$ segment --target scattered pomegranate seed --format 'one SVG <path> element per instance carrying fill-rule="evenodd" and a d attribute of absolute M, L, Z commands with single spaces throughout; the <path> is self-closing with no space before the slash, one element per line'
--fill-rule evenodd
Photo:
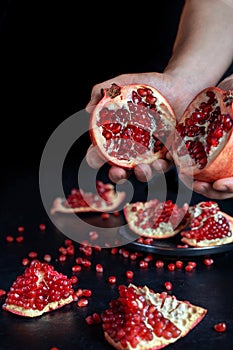
<path fill-rule="evenodd" d="M 82 295 L 86 297 L 90 297 L 92 294 L 92 290 L 88 289 L 83 289 L 83 291 Z"/>
<path fill-rule="evenodd" d="M 131 253 L 129 257 L 131 259 L 129 260 L 135 261 L 137 258 L 137 254 L 135 253 Z"/>
<path fill-rule="evenodd" d="M 117 276 L 112 276 L 114 275 L 108 277 L 108 282 L 111 284 L 115 284 L 117 280 L 116 277 Z"/>
<path fill-rule="evenodd" d="M 183 261 L 179 260 L 178 260 L 175 262 L 176 268 L 181 269 L 183 266 Z"/>
<path fill-rule="evenodd" d="M 114 211 L 113 214 L 113 216 L 118 217 L 120 214 L 120 212 L 118 211 Z"/>
<path fill-rule="evenodd" d="M 63 255 L 59 255 L 58 260 L 61 262 L 65 262 L 67 258 L 66 259 L 66 255 L 62 254 Z"/>
<path fill-rule="evenodd" d="M 70 239 L 65 239 L 64 244 L 66 247 L 73 245 L 73 241 Z"/>
<path fill-rule="evenodd" d="M 27 266 L 29 264 L 30 260 L 27 258 L 23 258 L 22 260 L 22 264 L 23 266 Z"/>
<path fill-rule="evenodd" d="M 174 271 L 176 267 L 177 266 L 173 263 L 169 263 L 167 267 L 169 271 Z"/>
<path fill-rule="evenodd" d="M 67 253 L 67 249 L 65 247 L 61 246 L 62 247 L 58 247 L 60 248 L 58 249 L 61 254 L 66 255 Z"/>
<path fill-rule="evenodd" d="M 42 223 L 39 225 L 39 229 L 42 231 L 44 231 L 46 229 L 46 225 Z"/>
<path fill-rule="evenodd" d="M 92 241 L 97 240 L 99 236 L 97 232 L 95 231 L 90 231 L 89 234 L 89 236 Z"/>
<path fill-rule="evenodd" d="M 80 288 L 79 287 L 75 293 L 77 297 L 81 297 L 83 293 L 83 290 Z"/>
<path fill-rule="evenodd" d="M 188 264 L 185 266 L 185 271 L 190 272 L 191 272 L 196 268 L 192 265 Z"/>
<path fill-rule="evenodd" d="M 67 255 L 73 256 L 75 253 L 75 249 L 74 245 L 69 245 L 67 248 Z"/>
<path fill-rule="evenodd" d="M 93 314 L 86 317 L 85 320 L 88 325 L 99 324 L 101 323 L 101 318 L 99 314 L 97 313 L 93 313 Z"/>
<path fill-rule="evenodd" d="M 34 251 L 30 251 L 32 252 L 29 252 L 28 256 L 33 259 L 37 257 L 38 255 L 38 253 Z"/>
<path fill-rule="evenodd" d="M 20 233 L 24 232 L 24 227 L 23 226 L 19 226 L 17 229 L 19 233 L 20 231 Z"/>
<path fill-rule="evenodd" d="M 22 243 L 24 240 L 24 236 L 21 235 L 16 237 L 16 241 L 19 243 Z"/>
<path fill-rule="evenodd" d="M 144 260 L 140 260 L 139 263 L 139 267 L 143 269 L 146 269 L 148 266 L 148 262 Z"/>
<path fill-rule="evenodd" d="M 83 307 L 87 306 L 89 302 L 88 303 L 88 299 L 84 298 L 80 298 L 82 299 L 79 299 L 77 303 L 78 307 Z"/>
<path fill-rule="evenodd" d="M 225 332 L 227 329 L 226 323 L 225 322 L 221 322 L 214 325 L 214 330 L 218 332 Z"/>
<path fill-rule="evenodd" d="M 2 289 L 0 289 L 0 297 L 6 294 L 6 291 Z"/>
<path fill-rule="evenodd" d="M 209 266 L 213 264 L 214 262 L 214 260 L 210 258 L 205 258 L 204 260 L 204 264 L 207 266 Z"/>
<path fill-rule="evenodd" d="M 94 251 L 100 252 L 102 249 L 102 247 L 98 245 L 94 245 L 93 248 Z"/>
<path fill-rule="evenodd" d="M 72 271 L 76 273 L 76 272 L 80 272 L 82 268 L 80 265 L 76 265 L 72 266 Z"/>
<path fill-rule="evenodd" d="M 50 254 L 45 254 L 43 258 L 45 260 L 43 261 L 50 262 L 51 262 L 52 258 Z"/>
<path fill-rule="evenodd" d="M 111 254 L 114 255 L 118 253 L 118 248 L 115 247 L 111 249 Z"/>
<path fill-rule="evenodd" d="M 155 267 L 158 268 L 163 268 L 164 266 L 164 262 L 161 260 L 157 260 L 155 263 Z"/>
<path fill-rule="evenodd" d="M 92 315 L 90 315 L 86 317 L 85 320 L 88 325 L 93 325 L 94 323 Z"/>
<path fill-rule="evenodd" d="M 10 235 L 7 235 L 6 237 L 6 241 L 10 243 L 14 241 L 14 237 Z"/>
<path fill-rule="evenodd" d="M 172 283 L 168 281 L 167 280 L 164 284 L 165 288 L 169 291 L 171 291 L 173 287 Z"/>
<path fill-rule="evenodd" d="M 110 214 L 109 213 L 105 213 L 105 212 L 101 214 L 101 218 L 104 220 L 108 219 L 110 216 Z"/>
<path fill-rule="evenodd" d="M 57 347 L 54 347 L 50 348 L 50 350 L 59 350 L 59 348 Z"/>
<path fill-rule="evenodd" d="M 96 272 L 101 273 L 103 272 L 103 266 L 102 265 L 98 263 L 97 265 L 96 263 L 96 268 L 95 266 Z"/>
<path fill-rule="evenodd" d="M 197 263 L 193 261 L 188 261 L 188 265 L 194 267 L 198 266 L 197 265 Z"/>
<path fill-rule="evenodd" d="M 145 261 L 150 262 L 153 260 L 153 255 L 151 254 L 147 254 L 144 259 Z"/>
<path fill-rule="evenodd" d="M 134 275 L 134 272 L 130 270 L 126 271 L 126 277 L 130 279 L 132 279 Z"/>
<path fill-rule="evenodd" d="M 72 285 L 77 283 L 78 281 L 78 277 L 74 275 L 72 276 L 71 276 L 70 280 Z"/>

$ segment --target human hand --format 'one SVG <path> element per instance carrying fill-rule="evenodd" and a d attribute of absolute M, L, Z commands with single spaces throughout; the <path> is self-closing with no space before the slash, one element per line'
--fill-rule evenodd
<path fill-rule="evenodd" d="M 139 84 L 147 84 L 153 86 L 163 94 L 172 106 L 176 116 L 180 116 L 188 103 L 195 94 L 196 92 L 192 86 L 186 87 L 184 82 L 178 76 L 176 77 L 171 74 L 165 73 L 142 73 L 138 74 L 125 74 L 96 85 L 93 87 L 90 100 L 86 107 L 87 112 L 91 113 L 96 105 L 102 97 L 101 90 L 107 88 L 113 83 L 120 85 Z M 142 182 L 147 182 L 152 178 L 155 172 L 167 172 L 173 164 L 172 156 L 168 151 L 165 158 L 166 159 L 158 159 L 149 165 L 145 164 L 140 164 L 135 167 L 133 171 L 137 179 Z M 91 145 L 87 152 L 86 159 L 88 164 L 93 168 L 100 168 L 106 161 L 98 151 L 97 147 Z M 109 177 L 112 182 L 117 183 L 128 178 L 132 172 L 117 166 L 111 166 L 109 172 Z"/>

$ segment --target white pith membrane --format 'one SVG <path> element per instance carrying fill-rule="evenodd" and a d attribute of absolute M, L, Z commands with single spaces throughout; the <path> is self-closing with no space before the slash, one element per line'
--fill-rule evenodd
<path fill-rule="evenodd" d="M 221 245 L 233 242 L 233 218 L 221 211 L 217 203 L 212 201 L 207 202 L 201 202 L 193 206 L 189 209 L 191 215 L 191 219 L 189 225 L 190 229 L 181 232 L 181 241 L 191 246 L 198 247 L 214 246 Z"/>
<path fill-rule="evenodd" d="M 94 144 L 98 146 L 102 154 L 107 158 L 109 162 L 123 167 L 130 168 L 140 163 L 150 163 L 159 158 L 161 158 L 170 146 L 171 142 L 169 138 L 175 127 L 175 118 L 174 113 L 167 101 L 156 89 L 146 85 L 130 85 L 126 86 L 121 86 L 120 95 L 113 98 L 108 96 L 105 90 L 105 95 L 95 108 L 90 124 L 90 130 Z M 157 100 L 151 105 L 146 101 L 146 97 L 138 96 L 138 89 L 150 89 L 152 96 Z M 146 107 L 133 102 L 132 94 L 136 94 L 137 98 L 141 99 L 140 103 L 146 105 Z M 112 115 L 105 118 L 100 115 L 101 111 L 107 109 Z M 128 102 L 132 106 L 131 111 Z M 155 142 L 159 143 L 155 148 Z M 157 139 L 152 137 L 157 135 Z M 163 146 L 158 146 L 162 142 Z M 155 113 L 152 108 L 156 109 Z M 120 112 L 124 109 L 123 114 Z"/>
<path fill-rule="evenodd" d="M 92 212 L 99 211 L 103 212 L 106 211 L 111 211 L 117 208 L 123 201 L 126 195 L 125 191 L 120 191 L 116 192 L 114 186 L 109 183 L 104 183 L 101 181 L 97 181 L 97 193 L 90 192 L 86 192 L 81 189 L 73 189 L 70 193 L 67 199 L 59 197 L 55 198 L 50 213 L 55 214 L 56 212 L 67 213 Z"/>
<path fill-rule="evenodd" d="M 207 313 L 207 309 L 190 303 L 189 301 L 180 301 L 173 295 L 169 295 L 165 292 L 161 293 L 157 293 L 150 289 L 146 286 L 138 287 L 133 284 L 129 284 L 128 289 L 134 290 L 136 294 L 137 310 L 134 310 L 134 314 L 138 314 L 142 316 L 140 321 L 148 330 L 151 334 L 151 340 L 141 339 L 137 331 L 134 337 L 138 336 L 138 343 L 135 348 L 130 343 L 128 340 L 122 347 L 121 339 L 116 341 L 109 330 L 104 330 L 104 334 L 107 341 L 115 348 L 121 350 L 153 350 L 160 349 L 170 344 L 175 342 L 182 337 L 183 337 L 201 321 Z M 178 330 L 176 336 L 169 338 L 162 337 L 164 335 L 157 336 L 152 327 L 156 328 L 156 324 L 152 325 L 150 322 L 150 310 L 153 314 L 154 309 L 158 310 L 164 318 L 170 321 Z M 121 318 L 121 327 L 124 331 L 124 323 L 127 316 L 127 307 L 125 313 Z M 119 312 L 123 313 L 124 306 L 122 303 L 122 310 L 113 310 L 113 315 L 115 311 L 116 317 Z M 135 324 L 135 327 L 140 326 Z"/>
<path fill-rule="evenodd" d="M 151 200 L 144 202 L 127 203 L 124 207 L 124 212 L 125 218 L 130 229 L 137 234 L 141 236 L 154 238 L 155 239 L 161 239 L 171 237 L 177 234 L 182 229 L 186 226 L 189 219 L 187 215 L 188 211 L 188 204 L 185 204 L 180 208 L 169 200 L 161 203 L 158 199 L 151 199 Z"/>
<path fill-rule="evenodd" d="M 33 260 L 30 266 L 26 269 L 24 273 L 16 278 L 7 294 L 6 300 L 2 307 L 5 310 L 18 315 L 28 317 L 36 317 L 59 308 L 72 302 L 73 300 L 73 291 L 70 280 L 64 275 L 54 270 L 53 266 L 46 263 L 39 263 L 38 260 Z M 55 297 L 52 287 L 54 287 L 55 283 L 58 289 L 59 287 L 60 293 L 63 293 L 63 298 Z M 38 307 L 38 302 L 43 300 L 44 307 Z M 43 269 L 48 265 L 48 270 Z"/>
<path fill-rule="evenodd" d="M 211 164 L 222 151 L 226 144 L 232 133 L 232 126 L 228 131 L 223 130 L 222 136 L 220 129 L 217 133 L 216 128 L 221 129 L 220 125 L 221 123 L 219 115 L 224 116 L 222 115 L 228 116 L 232 121 L 232 95 L 230 91 L 225 94 L 220 90 L 214 87 L 209 87 L 197 95 L 186 109 L 177 126 L 176 127 L 176 132 L 175 141 L 173 145 L 173 155 L 175 163 L 179 166 L 182 172 L 189 174 L 193 172 L 195 174 L 201 171 L 203 172 L 206 167 Z M 201 104 L 206 104 L 212 107 L 212 111 L 208 113 L 209 117 L 205 122 L 195 120 L 195 124 L 187 126 L 188 121 L 193 119 L 192 115 L 197 112 L 203 113 L 204 109 L 201 108 Z M 215 119 L 215 124 L 218 118 L 218 124 L 211 133 L 209 126 L 212 124 L 211 115 L 217 115 L 212 119 Z M 190 129 L 188 136 L 186 131 L 184 136 L 178 129 L 182 130 L 182 125 Z M 212 141 L 208 144 L 207 139 L 208 135 Z M 192 143 L 189 147 L 188 144 L 189 141 L 193 141 L 197 144 Z M 203 149 L 195 142 L 201 142 Z M 207 94 L 213 94 L 213 97 L 210 98 Z M 199 129 L 198 134 L 196 134 L 195 129 Z M 200 152 L 196 152 L 198 147 Z M 214 101 L 214 103 L 209 103 L 210 101 Z M 202 158 L 202 164 L 199 163 Z M 198 153 L 199 155 L 195 157 Z"/>

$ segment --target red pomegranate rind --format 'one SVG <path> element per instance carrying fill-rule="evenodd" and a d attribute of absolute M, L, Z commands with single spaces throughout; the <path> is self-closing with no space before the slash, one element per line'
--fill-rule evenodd
<path fill-rule="evenodd" d="M 209 87 L 200 92 L 192 101 L 186 109 L 178 124 L 176 126 L 176 132 L 175 141 L 173 145 L 173 156 L 175 163 L 179 168 L 181 173 L 191 176 L 200 181 L 212 182 L 218 179 L 233 176 L 233 138 L 232 134 L 233 130 L 233 91 L 224 91 L 216 87 Z"/>
<path fill-rule="evenodd" d="M 189 225 L 191 229 L 181 232 L 181 240 L 182 242 L 194 247 L 199 247 L 214 246 L 226 244 L 233 242 L 233 218 L 225 213 L 221 211 L 217 203 L 212 201 L 207 202 L 201 202 L 194 206 L 190 208 L 191 220 Z"/>
<path fill-rule="evenodd" d="M 62 307 L 72 302 L 73 300 L 74 292 L 71 281 L 68 277 L 63 274 L 56 271 L 53 266 L 46 263 L 42 263 L 36 259 L 31 262 L 30 266 L 26 268 L 23 274 L 18 276 L 12 285 L 7 295 L 5 302 L 2 307 L 5 310 L 18 315 L 32 318 Z"/>
<path fill-rule="evenodd" d="M 157 89 L 147 85 L 132 85 L 120 86 L 113 84 L 110 88 L 104 90 L 104 96 L 97 105 L 92 113 L 90 120 L 90 136 L 93 144 L 98 147 L 99 151 L 110 164 L 114 164 L 124 168 L 129 169 L 140 163 L 145 163 L 149 164 L 159 158 L 163 158 L 165 154 L 170 147 L 173 140 L 172 132 L 173 133 L 176 121 L 174 113 L 168 102 Z"/>
<path fill-rule="evenodd" d="M 105 339 L 114 347 L 119 350 L 154 350 L 163 348 L 183 337 L 201 321 L 207 313 L 207 309 L 192 304 L 186 301 L 180 301 L 173 295 L 169 295 L 165 292 L 161 293 L 157 293 L 150 289 L 146 286 L 142 287 L 138 287 L 130 283 L 129 286 L 119 285 L 119 297 L 109 303 L 109 308 L 102 313 L 102 325 L 104 332 Z"/>
<path fill-rule="evenodd" d="M 163 239 L 174 236 L 179 232 L 185 227 L 187 226 L 189 219 L 188 205 L 184 203 L 184 206 L 180 208 L 174 203 L 170 200 L 168 200 L 161 202 L 157 199 L 151 199 L 151 200 L 144 202 L 127 203 L 123 209 L 126 221 L 130 229 L 135 233 L 141 236 L 145 237 L 149 237 L 155 239 Z"/>
<path fill-rule="evenodd" d="M 109 212 L 115 210 L 123 201 L 125 199 L 126 193 L 122 191 L 116 192 L 113 185 L 109 183 L 104 183 L 100 181 L 97 181 L 97 193 L 85 192 L 81 189 L 73 189 L 69 195 L 66 200 L 65 198 L 57 197 L 54 201 L 50 212 L 53 216 L 56 212 L 67 213 L 71 213 L 94 212 L 98 211 L 102 212 L 107 211 Z"/>

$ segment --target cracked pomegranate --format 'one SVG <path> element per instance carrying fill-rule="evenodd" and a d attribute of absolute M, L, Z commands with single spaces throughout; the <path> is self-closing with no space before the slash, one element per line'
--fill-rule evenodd
<path fill-rule="evenodd" d="M 225 244 L 233 242 L 233 218 L 221 211 L 217 203 L 213 201 L 208 201 L 206 202 L 201 202 L 189 208 L 189 211 L 191 216 L 191 220 L 189 224 L 190 229 L 185 231 L 181 232 L 181 241 L 191 246 L 199 247 L 208 246 L 213 246 Z"/>
<path fill-rule="evenodd" d="M 233 139 L 232 135 L 233 127 L 233 91 L 224 91 L 216 87 L 209 87 L 200 92 L 193 100 L 186 109 L 184 113 L 176 127 L 175 141 L 173 144 L 173 156 L 175 163 L 182 173 L 191 176 L 200 181 L 212 182 L 218 179 L 233 176 L 233 154 L 232 150 L 233 144 Z"/>
<path fill-rule="evenodd" d="M 175 126 L 175 118 L 174 113 L 169 103 L 161 93 L 153 87 L 146 85 L 133 85 L 119 86 L 114 84 L 109 88 L 104 90 L 104 95 L 93 111 L 90 120 L 90 135 L 93 145 L 97 146 L 100 152 L 110 164 L 114 164 L 129 169 L 140 163 L 150 163 L 159 158 L 163 158 L 165 153 L 170 147 L 172 141 L 171 136 L 171 132 Z"/>
<path fill-rule="evenodd" d="M 123 201 L 125 197 L 125 192 L 122 191 L 116 192 L 113 185 L 109 183 L 104 183 L 98 180 L 96 184 L 97 193 L 90 192 L 86 192 L 81 189 L 72 189 L 70 193 L 66 199 L 58 197 L 54 201 L 51 210 L 50 209 L 51 214 L 55 214 L 56 212 L 69 213 L 93 212 L 98 211 L 111 211 L 116 209 Z"/>
<path fill-rule="evenodd" d="M 57 309 L 73 301 L 74 290 L 72 288 L 72 281 L 66 276 L 56 271 L 53 266 L 46 263 L 42 263 L 36 259 L 31 262 L 22 275 L 19 275 L 13 283 L 7 295 L 5 302 L 2 307 L 5 310 L 21 316 L 32 317 L 40 316 L 44 313 Z"/>
<path fill-rule="evenodd" d="M 127 203 L 124 207 L 124 213 L 127 223 L 132 231 L 137 234 L 141 236 L 148 237 L 155 239 L 161 239 L 171 237 L 177 234 L 182 229 L 186 226 L 189 219 L 188 216 L 188 205 L 186 204 L 180 209 L 176 204 L 169 200 L 162 202 L 157 199 L 151 199 L 151 200 L 144 202 Z"/>
<path fill-rule="evenodd" d="M 175 296 L 169 295 L 165 292 L 161 293 L 156 293 L 146 286 L 142 287 L 138 287 L 130 283 L 129 286 L 121 285 L 118 287 L 119 293 L 119 297 L 110 301 L 109 308 L 104 311 L 101 316 L 104 335 L 107 341 L 115 348 L 121 350 L 142 349 L 146 350 L 153 349 L 153 350 L 160 349 L 176 341 L 180 338 L 185 336 L 188 332 L 200 322 L 207 313 L 206 309 L 192 304 L 186 301 L 178 301 Z"/>

